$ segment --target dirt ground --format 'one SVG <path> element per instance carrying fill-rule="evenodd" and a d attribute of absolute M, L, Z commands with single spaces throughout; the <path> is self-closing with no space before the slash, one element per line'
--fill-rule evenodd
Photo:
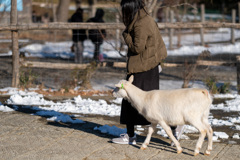
<path fill-rule="evenodd" d="M 203 81 L 210 77 L 214 77 L 217 81 L 226 82 L 237 81 L 236 59 L 236 55 L 222 54 L 207 58 L 204 60 L 231 62 L 231 65 L 226 66 L 197 66 L 194 71 L 188 71 L 191 69 L 186 69 L 186 66 L 170 67 L 166 67 L 165 68 L 163 64 L 163 69 L 160 75 L 160 79 L 167 80 L 183 80 L 185 75 L 184 72 L 192 72 L 192 80 L 199 80 Z M 51 88 L 58 89 L 62 87 L 66 81 L 72 80 L 76 71 L 64 69 L 57 69 L 59 70 L 54 69 L 36 68 L 20 68 L 20 75 L 25 72 L 29 73 L 32 77 L 36 77 L 34 83 L 38 85 L 43 83 L 46 88 Z M 92 76 L 92 79 L 100 82 L 114 78 L 119 79 L 125 78 L 126 72 L 126 68 L 103 67 L 99 67 Z M 1 76 L 0 88 L 7 87 L 11 86 L 12 70 L 12 61 L 11 57 L 0 57 L 0 63 L 1 61 L 0 70 L 0 78 Z M 188 63 L 189 68 L 193 67 L 192 63 L 196 62 L 197 56 L 169 56 L 164 62 L 169 63 L 181 64 Z M 73 63 L 73 60 L 69 59 L 70 60 L 56 59 L 49 59 L 34 58 L 26 60 L 41 61 L 53 62 L 62 63 Z"/>
<path fill-rule="evenodd" d="M 32 68 L 21 68 L 20 72 L 24 71 L 31 72 L 32 75 L 37 75 L 34 84 L 44 84 L 44 88 L 61 89 L 64 84 L 68 80 L 72 78 L 74 71 L 65 69 L 58 70 L 54 69 Z M 236 81 L 237 77 L 237 73 L 235 64 L 227 66 L 198 66 L 194 72 L 193 77 L 194 80 L 200 80 L 204 81 L 209 77 L 215 77 L 219 81 L 223 82 L 227 82 Z M 117 80 L 124 79 L 126 75 L 125 68 L 103 67 L 99 67 L 92 76 L 92 80 L 100 84 L 107 81 L 112 79 Z M 10 57 L 0 57 L 0 75 L 1 79 L 0 84 L 0 88 L 9 87 L 11 86 L 12 66 L 12 61 Z M 167 80 L 183 80 L 185 68 L 184 66 L 180 67 L 164 67 L 163 65 L 163 70 L 160 75 L 160 79 Z M 195 61 L 197 57 L 168 57 L 166 61 L 168 63 L 182 63 L 186 61 L 190 63 Z M 220 111 L 211 111 L 211 114 L 215 117 L 213 118 L 221 119 L 224 117 L 234 117 L 239 116 L 239 112 L 228 112 L 228 113 L 218 110 Z M 216 56 L 210 58 L 211 60 L 220 61 L 235 62 L 236 60 L 235 55 L 223 55 L 225 54 Z M 226 132 L 230 137 L 235 133 L 240 133 L 240 131 L 236 131 L 233 127 L 224 126 L 222 127 L 213 127 L 213 130 L 216 131 Z M 74 94 L 63 95 L 46 96 L 47 99 L 57 100 L 61 100 L 75 96 Z M 73 63 L 73 60 L 52 59 L 48 59 L 47 61 L 54 62 Z M 221 142 L 228 143 L 232 143 L 233 140 L 235 143 L 240 144 L 240 140 L 229 138 L 228 140 L 224 140 Z M 109 119 L 117 122 L 119 121 L 119 117 L 103 117 Z M 104 97 L 104 99 L 108 100 L 112 98 L 110 94 L 109 96 Z M 0 101 L 4 102 L 4 99 L 7 99 L 9 97 L 1 97 Z M 196 138 L 196 134 L 191 135 L 187 135 L 192 138 Z M 223 102 L 215 100 L 214 103 L 221 103 Z M 46 61 L 43 59 L 39 59 L 37 60 Z M 236 86 L 232 86 L 233 89 L 237 87 Z M 92 95 L 84 95 L 87 97 Z M 96 96 L 93 98 L 98 99 Z M 88 116 L 94 116 L 93 114 Z"/>

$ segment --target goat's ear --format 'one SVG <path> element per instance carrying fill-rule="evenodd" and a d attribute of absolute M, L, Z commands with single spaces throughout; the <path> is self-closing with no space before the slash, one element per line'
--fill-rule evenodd
<path fill-rule="evenodd" d="M 116 86 L 115 87 L 121 88 L 121 84 L 119 83 L 114 85 Z"/>
<path fill-rule="evenodd" d="M 132 83 L 134 79 L 134 76 L 132 74 L 128 80 L 131 84 Z"/>

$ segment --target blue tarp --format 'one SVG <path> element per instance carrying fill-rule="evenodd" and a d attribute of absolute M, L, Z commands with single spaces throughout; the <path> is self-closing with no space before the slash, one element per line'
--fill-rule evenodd
<path fill-rule="evenodd" d="M 11 0 L 0 0 L 0 12 L 7 11 L 11 11 Z M 19 11 L 23 11 L 23 5 L 22 0 L 17 0 L 17 10 Z"/>

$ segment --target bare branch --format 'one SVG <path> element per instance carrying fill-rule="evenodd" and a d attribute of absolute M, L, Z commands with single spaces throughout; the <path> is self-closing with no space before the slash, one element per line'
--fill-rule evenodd
<path fill-rule="evenodd" d="M 177 7 L 185 5 L 189 6 L 197 10 L 196 6 L 190 4 L 190 3 L 185 2 L 183 3 L 172 5 L 168 6 L 170 5 L 165 5 L 163 4 L 164 5 L 158 8 L 161 8 L 173 7 Z"/>
<path fill-rule="evenodd" d="M 122 42 L 120 47 L 119 50 L 110 42 L 106 40 L 106 37 L 105 37 L 100 29 L 98 29 L 101 35 L 101 36 L 107 44 L 110 44 L 114 50 L 118 52 L 121 57 L 127 57 L 125 56 L 124 56 L 121 52 L 122 46 L 123 48 Z"/>

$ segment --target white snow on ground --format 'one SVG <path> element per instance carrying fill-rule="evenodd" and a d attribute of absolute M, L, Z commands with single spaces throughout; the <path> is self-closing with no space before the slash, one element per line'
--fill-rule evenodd
<path fill-rule="evenodd" d="M 36 110 L 35 116 L 36 115 L 48 117 L 47 120 L 68 123 L 84 123 L 84 121 L 80 120 L 81 116 L 77 116 L 65 114 L 65 113 L 80 114 L 92 114 L 110 116 L 120 116 L 120 110 L 121 98 L 118 98 L 111 101 L 111 104 L 108 104 L 105 100 L 101 100 L 84 99 L 80 96 L 75 97 L 72 99 L 65 100 L 62 102 L 55 102 L 44 99 L 43 95 L 37 93 L 32 91 L 29 92 L 25 91 L 19 91 L 14 88 L 3 88 L 5 89 L 0 89 L 0 91 L 3 91 L 7 92 L 6 95 L 11 95 L 9 99 L 6 102 L 7 104 L 12 105 L 24 105 L 24 107 L 29 108 Z M 210 109 L 216 109 L 226 111 L 239 111 L 239 106 L 240 96 L 233 94 L 229 94 L 225 95 L 214 95 L 219 98 L 224 98 L 229 97 L 233 99 L 225 101 L 226 104 L 222 104 L 212 105 Z M 240 130 L 240 126 L 238 125 L 240 122 L 240 116 L 236 117 L 222 117 L 225 119 L 216 119 L 210 115 L 209 118 L 209 123 L 213 126 L 228 126 L 232 127 L 236 130 Z M 111 126 L 106 125 L 102 126 L 96 126 L 93 130 L 100 130 L 100 132 L 117 136 L 122 133 L 126 132 L 126 129 L 117 128 L 116 126 Z M 217 141 L 220 139 L 226 139 L 230 136 L 225 133 L 219 132 L 214 132 L 214 140 Z M 11 111 L 18 110 L 18 106 L 12 109 L 6 105 L 0 104 L 0 111 L 7 112 Z M 185 129 L 185 133 L 194 133 L 198 132 L 197 129 L 190 125 L 186 125 Z M 167 135 L 163 129 L 159 125 L 157 134 L 167 137 Z M 141 134 L 144 130 L 141 126 L 137 126 L 136 133 Z M 184 139 L 189 139 L 184 133 L 181 138 Z M 238 139 L 238 134 L 235 134 L 233 138 Z"/>
<path fill-rule="evenodd" d="M 229 138 L 229 134 L 228 136 L 225 132 L 214 132 L 214 136 L 218 137 L 222 139 L 228 139 Z"/>
<path fill-rule="evenodd" d="M 195 35 L 189 34 L 181 34 L 181 47 L 177 49 L 172 50 L 168 50 L 168 56 L 176 55 L 180 55 L 184 56 L 189 55 L 196 55 L 200 54 L 203 50 L 209 50 L 212 55 L 217 54 L 225 53 L 240 54 L 240 45 L 239 41 L 234 44 L 224 44 L 226 45 L 218 44 L 210 44 L 209 47 L 205 47 L 196 45 L 194 44 L 198 44 L 201 42 L 200 35 L 196 34 Z M 26 57 L 36 57 L 55 58 L 59 57 L 64 59 L 68 59 L 75 56 L 73 52 L 72 54 L 70 48 L 73 42 L 70 41 L 66 42 L 47 42 L 44 44 L 31 44 L 19 49 L 19 52 L 24 53 Z M 210 42 L 229 41 L 230 43 L 231 35 L 231 30 L 228 28 L 221 28 L 216 31 L 207 33 L 205 33 L 204 38 L 206 42 Z M 121 57 L 116 49 L 115 51 L 116 41 L 114 40 L 107 40 L 101 45 L 101 49 L 100 51 L 104 58 L 117 58 Z M 83 57 L 93 58 L 94 47 L 93 43 L 89 40 L 84 40 L 84 48 Z M 169 36 L 163 36 L 163 39 L 168 49 L 169 43 Z M 240 30 L 235 29 L 235 39 L 240 38 Z M 174 35 L 173 40 L 173 44 L 177 44 L 178 37 Z M 11 51 L 4 54 L 0 54 L 0 56 L 8 56 L 12 55 Z M 127 47 L 124 45 L 124 51 L 121 52 L 121 54 L 126 55 L 126 51 Z"/>
<path fill-rule="evenodd" d="M 234 99 L 225 101 L 226 104 L 223 103 L 212 106 L 211 107 L 212 110 L 223 110 L 227 112 L 232 111 L 240 111 L 240 96 L 235 94 L 231 95 L 229 93 L 226 97 L 232 98 Z M 222 96 L 217 95 L 216 97 L 220 98 Z M 223 95 L 222 97 L 224 97 Z M 230 106 L 232 107 L 229 107 Z"/>
<path fill-rule="evenodd" d="M 10 112 L 15 110 L 9 107 L 4 105 L 0 102 L 0 111 L 5 112 Z"/>
<path fill-rule="evenodd" d="M 3 92 L 7 92 L 6 94 L 12 96 L 5 102 L 8 104 L 4 105 L 0 101 L 0 111 L 5 112 L 10 112 L 18 109 L 17 105 L 23 105 L 37 111 L 34 115 L 45 116 L 48 121 L 54 121 L 68 123 L 84 123 L 84 121 L 80 120 L 81 116 L 75 114 L 94 114 L 110 116 L 120 116 L 120 109 L 121 99 L 115 99 L 109 105 L 105 100 L 101 100 L 96 101 L 91 99 L 83 99 L 80 95 L 71 99 L 59 102 L 55 102 L 44 99 L 43 95 L 34 92 L 35 88 L 28 91 L 19 91 L 17 88 L 6 88 L 0 89 Z M 225 53 L 240 54 L 240 43 L 221 45 L 223 44 L 212 44 L 207 47 L 195 46 L 195 44 L 199 44 L 200 40 L 200 35 L 191 35 L 187 34 L 181 36 L 181 48 L 173 50 L 168 50 L 168 55 L 198 55 L 204 50 L 208 50 L 212 55 L 215 54 Z M 30 57 L 43 57 L 45 58 L 50 57 L 55 58 L 59 57 L 69 59 L 75 55 L 70 51 L 71 41 L 68 42 L 62 42 L 58 43 L 48 42 L 44 44 L 32 44 L 19 49 L 19 51 L 25 53 L 25 56 Z M 215 98 L 231 98 L 224 103 L 211 106 L 211 110 L 222 110 L 226 112 L 234 111 L 239 112 L 240 110 L 240 96 L 236 94 L 236 91 L 233 91 L 229 94 L 224 94 L 214 95 Z M 240 130 L 240 116 L 236 117 L 224 117 L 224 119 L 216 119 L 209 115 L 209 121 L 212 126 L 230 126 L 236 130 Z M 207 33 L 204 35 L 206 41 L 225 41 L 230 40 L 230 29 L 225 29 L 221 28 L 217 32 Z M 115 45 L 115 41 L 113 39 L 112 41 L 104 42 L 101 48 L 101 52 L 104 58 L 109 57 L 113 58 L 120 57 L 119 53 L 115 51 L 111 44 Z M 115 136 L 119 136 L 119 134 L 126 132 L 126 129 L 117 128 L 116 126 L 111 126 L 106 125 L 102 126 L 96 126 L 93 130 L 98 130 L 106 134 L 110 134 Z M 160 80 L 160 89 L 175 89 L 182 85 L 182 81 Z M 90 59 L 93 55 L 94 47 L 90 40 L 86 40 L 84 43 L 84 57 L 89 57 Z M 214 141 L 219 141 L 219 139 L 227 139 L 230 137 L 223 132 L 214 132 Z M 185 133 L 193 133 L 198 132 L 194 127 L 186 125 Z M 164 130 L 159 125 L 157 133 L 165 137 L 167 136 Z M 202 82 L 195 82 L 192 87 L 200 87 L 207 88 Z M 136 133 L 141 134 L 144 129 L 140 126 L 137 126 Z M 168 45 L 168 36 L 162 36 L 167 47 Z M 101 86 L 93 86 L 94 89 L 100 90 L 104 89 L 102 84 Z M 236 38 L 240 38 L 240 31 L 235 29 Z M 232 137 L 239 140 L 239 134 L 235 133 Z M 177 45 L 177 37 L 173 38 L 173 43 Z M 7 56 L 12 55 L 12 52 L 0 55 Z M 121 53 L 126 56 L 126 46 L 124 46 L 125 50 Z M 180 138 L 189 139 L 185 134 Z M 115 81 L 110 84 L 106 84 L 109 86 L 114 86 Z M 71 113 L 74 115 L 69 115 L 64 113 Z M 12 108 L 8 107 L 7 105 L 12 105 Z"/>

